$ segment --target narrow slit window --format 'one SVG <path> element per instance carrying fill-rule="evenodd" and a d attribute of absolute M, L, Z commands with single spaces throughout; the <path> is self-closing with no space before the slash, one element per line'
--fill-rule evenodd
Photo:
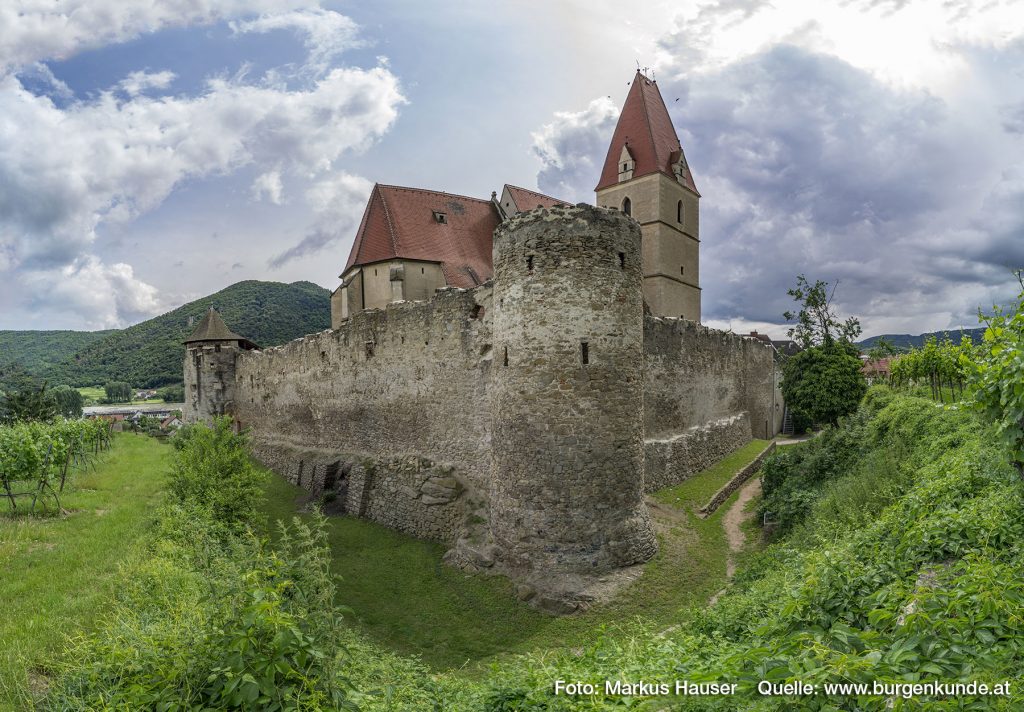
<path fill-rule="evenodd" d="M 365 354 L 367 359 L 373 358 L 375 351 L 375 345 L 373 341 L 366 341 L 365 344 Z"/>
<path fill-rule="evenodd" d="M 581 361 L 583 365 L 589 364 L 589 343 L 586 341 L 582 341 L 580 345 L 581 347 Z"/>
<path fill-rule="evenodd" d="M 527 257 L 527 265 L 528 271 L 532 272 L 533 270 L 533 264 L 534 258 L 532 255 L 528 256 Z"/>
<path fill-rule="evenodd" d="M 682 266 L 680 266 L 680 274 L 681 276 L 685 274 L 685 268 Z"/>
<path fill-rule="evenodd" d="M 623 200 L 622 206 L 622 212 L 628 216 L 631 216 L 631 202 L 628 197 Z"/>
<path fill-rule="evenodd" d="M 509 363 L 508 347 L 506 346 L 503 350 L 503 366 L 508 367 Z"/>
<path fill-rule="evenodd" d="M 623 252 L 619 252 L 618 254 L 619 264 L 621 269 L 625 269 L 625 253 Z"/>
<path fill-rule="evenodd" d="M 683 221 L 683 203 L 680 199 L 677 204 L 677 222 L 681 224 Z"/>

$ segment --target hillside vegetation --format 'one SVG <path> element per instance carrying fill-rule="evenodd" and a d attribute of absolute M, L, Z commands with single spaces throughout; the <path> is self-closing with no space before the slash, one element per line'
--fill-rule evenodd
<path fill-rule="evenodd" d="M 183 341 L 210 307 L 216 308 L 232 330 L 264 347 L 277 345 L 330 327 L 329 291 L 310 282 L 281 283 L 250 280 L 237 283 L 214 294 L 184 305 L 170 312 L 122 330 L 103 332 L 0 332 L 0 337 L 17 346 L 12 356 L 0 348 L 1 358 L 18 365 L 31 375 L 49 380 L 51 384 L 88 386 L 114 381 L 127 381 L 133 388 L 158 386 L 182 381 Z"/>
<path fill-rule="evenodd" d="M 670 627 L 623 619 L 598 640 L 578 648 L 542 651 L 496 662 L 486 680 L 469 679 L 457 672 L 434 676 L 419 663 L 367 648 L 351 647 L 349 678 L 358 690 L 375 690 L 387 679 L 387 694 L 358 696 L 363 710 L 540 710 L 619 709 L 754 710 L 1021 709 L 1024 680 L 1024 576 L 1023 487 L 1004 454 L 973 414 L 876 389 L 869 394 L 861 411 L 823 438 L 775 457 L 764 477 L 772 518 L 790 532 L 752 560 L 713 607 L 692 606 Z M 606 693 L 604 681 L 736 682 L 736 695 L 648 697 Z M 1010 681 L 1010 695 L 928 695 L 908 687 L 919 682 L 1001 684 Z M 756 691 L 761 680 L 779 684 L 796 681 L 818 686 L 813 694 L 765 696 Z M 859 683 L 872 687 L 876 681 L 890 686 L 885 693 L 825 692 L 825 683 Z M 593 694 L 554 694 L 554 680 L 594 683 Z"/>
<path fill-rule="evenodd" d="M 82 349 L 117 332 L 117 330 L 89 331 L 21 331 L 1 330 L 0 335 L 0 373 L 13 365 L 18 365 L 25 374 L 35 377 L 40 377 Z"/>
<path fill-rule="evenodd" d="M 982 343 L 985 327 L 978 328 L 959 330 L 948 330 L 925 333 L 919 335 L 901 334 L 887 334 L 871 337 L 855 343 L 861 350 L 866 351 L 876 345 L 881 339 L 885 339 L 889 344 L 898 350 L 902 351 L 914 348 L 921 348 L 931 339 L 941 342 L 947 340 L 960 343 L 961 335 L 965 335 L 975 344 Z"/>

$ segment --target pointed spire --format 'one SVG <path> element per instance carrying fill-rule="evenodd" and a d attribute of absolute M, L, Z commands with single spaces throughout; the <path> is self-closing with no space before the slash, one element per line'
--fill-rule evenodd
<path fill-rule="evenodd" d="M 217 311 L 211 307 L 191 335 L 186 339 L 185 344 L 208 341 L 237 341 L 242 348 L 256 348 L 255 344 L 247 339 L 231 331 L 227 326 Z"/>
<path fill-rule="evenodd" d="M 598 191 L 621 182 L 619 159 L 625 149 L 635 162 L 626 173 L 631 179 L 659 172 L 679 180 L 684 186 L 697 193 L 693 178 L 686 164 L 681 145 L 656 82 L 646 76 L 638 69 L 632 83 L 614 132 L 598 185 L 594 190 Z M 681 161 L 682 170 L 677 173 L 676 167 Z"/>

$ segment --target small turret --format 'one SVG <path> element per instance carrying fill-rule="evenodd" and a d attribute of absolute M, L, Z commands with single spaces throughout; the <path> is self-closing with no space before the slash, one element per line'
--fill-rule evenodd
<path fill-rule="evenodd" d="M 231 331 L 212 306 L 198 326 L 184 343 L 186 350 L 184 366 L 185 402 L 183 416 L 186 423 L 207 422 L 217 416 L 234 414 L 236 360 L 240 351 L 258 348 L 252 341 Z"/>

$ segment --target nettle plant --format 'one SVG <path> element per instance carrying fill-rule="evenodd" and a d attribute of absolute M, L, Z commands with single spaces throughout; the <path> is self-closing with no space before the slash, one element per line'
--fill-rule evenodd
<path fill-rule="evenodd" d="M 1018 270 L 1017 276 L 1022 288 L 1012 309 L 994 308 L 992 316 L 980 315 L 981 320 L 987 325 L 982 344 L 973 360 L 963 357 L 965 366 L 972 370 L 975 407 L 995 423 L 997 434 L 1008 448 L 1011 460 L 1024 477 L 1024 279 Z"/>

